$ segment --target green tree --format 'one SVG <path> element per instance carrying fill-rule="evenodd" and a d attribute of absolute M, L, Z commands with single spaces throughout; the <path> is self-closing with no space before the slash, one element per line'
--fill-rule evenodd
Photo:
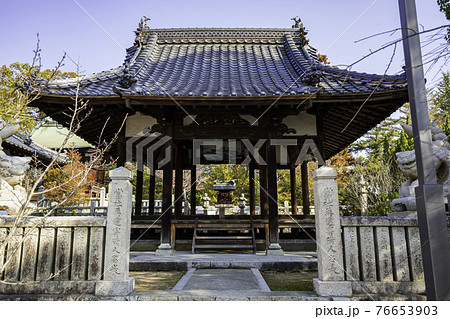
<path fill-rule="evenodd" d="M 440 11 L 444 13 L 447 20 L 450 20 L 450 0 L 437 0 L 438 6 L 439 4 Z M 448 27 L 447 32 L 446 40 L 449 41 L 450 39 L 450 27 Z"/>
<path fill-rule="evenodd" d="M 214 205 L 217 201 L 216 191 L 213 191 L 213 185 L 215 181 L 223 181 L 236 180 L 236 189 L 233 193 L 233 203 L 238 206 L 238 200 L 239 196 L 243 193 L 248 200 L 249 196 L 249 177 L 248 166 L 244 165 L 235 165 L 219 164 L 217 165 L 209 165 L 205 166 L 204 171 L 206 178 L 202 184 L 203 192 L 207 192 L 211 200 L 211 204 Z M 258 183 L 255 183 L 255 188 L 257 189 Z"/>
<path fill-rule="evenodd" d="M 341 194 L 341 204 L 350 206 L 350 213 L 357 214 L 361 214 L 363 202 L 368 204 L 368 214 L 377 215 L 384 215 L 392 211 L 390 204 L 392 200 L 398 196 L 398 189 L 401 183 L 407 179 L 399 169 L 396 159 L 396 153 L 414 149 L 413 140 L 407 136 L 399 124 L 401 123 L 410 124 L 409 106 L 405 105 L 393 116 L 388 118 L 371 130 L 364 136 L 350 146 L 350 150 L 359 156 L 354 163 L 345 173 L 345 177 L 346 183 L 344 188 L 340 186 Z M 363 199 L 362 187 L 361 186 L 363 181 L 368 185 Z"/>
<path fill-rule="evenodd" d="M 75 77 L 77 73 L 69 72 L 62 72 L 59 70 L 51 70 L 49 69 L 41 70 L 40 66 L 33 64 L 15 62 L 9 65 L 4 65 L 0 67 L 0 118 L 10 124 L 19 124 L 22 131 L 30 131 L 36 124 L 36 119 L 39 114 L 38 110 L 29 106 L 30 101 L 38 96 L 41 90 L 49 80 L 62 78 Z"/>
<path fill-rule="evenodd" d="M 450 73 L 446 72 L 442 74 L 442 79 L 436 87 L 434 91 L 430 95 L 430 116 L 431 120 L 436 122 L 444 131 L 447 136 L 450 135 Z"/>
<path fill-rule="evenodd" d="M 351 205 L 351 203 L 347 197 L 345 196 L 346 190 L 349 186 L 349 181 L 350 173 L 355 164 L 357 164 L 358 160 L 354 158 L 353 154 L 349 151 L 349 147 L 334 156 L 328 161 L 327 165 L 335 169 L 337 173 L 336 181 L 338 185 L 339 193 L 339 201 L 341 206 Z"/>

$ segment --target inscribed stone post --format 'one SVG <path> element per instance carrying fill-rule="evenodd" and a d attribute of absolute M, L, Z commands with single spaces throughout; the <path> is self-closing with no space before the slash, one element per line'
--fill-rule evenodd
<path fill-rule="evenodd" d="M 352 292 L 351 283 L 345 280 L 344 273 L 343 250 L 341 236 L 338 193 L 337 184 L 335 180 L 336 176 L 336 171 L 329 167 L 323 166 L 313 173 L 313 177 L 315 181 L 314 188 L 316 234 L 318 258 L 318 266 L 319 278 L 314 279 L 314 286 L 317 293 L 323 296 L 350 296 Z"/>
<path fill-rule="evenodd" d="M 107 219 L 105 249 L 105 259 L 103 280 L 97 282 L 95 292 L 98 295 L 125 295 L 130 293 L 134 287 L 134 278 L 129 278 L 129 253 L 131 221 L 132 199 L 132 173 L 123 167 L 120 167 L 110 172 L 111 182 L 109 188 L 109 196 Z"/>

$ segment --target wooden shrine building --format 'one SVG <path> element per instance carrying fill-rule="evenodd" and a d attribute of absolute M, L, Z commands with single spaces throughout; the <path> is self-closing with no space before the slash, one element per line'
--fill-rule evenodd
<path fill-rule="evenodd" d="M 307 161 L 297 161 L 306 141 L 316 146 L 320 156 L 308 149 L 312 156 L 327 159 L 342 150 L 392 113 L 407 101 L 406 77 L 368 74 L 344 70 L 321 63 L 315 50 L 309 43 L 305 29 L 299 20 L 290 28 L 258 29 L 227 28 L 151 29 L 143 18 L 137 30 L 134 45 L 128 49 L 123 65 L 118 68 L 76 79 L 56 80 L 48 85 L 35 105 L 62 125 L 67 125 L 76 91 L 83 100 L 88 101 L 89 116 L 82 124 L 77 134 L 94 145 L 101 139 L 111 140 L 119 131 L 120 137 L 109 153 L 118 159 L 118 165 L 124 165 L 125 161 L 137 161 L 138 168 L 147 165 L 151 170 L 163 169 L 163 193 L 162 212 L 168 212 L 161 217 L 161 250 L 173 250 L 176 227 L 193 227 L 196 216 L 182 216 L 182 194 L 183 170 L 190 170 L 194 181 L 196 177 L 195 155 L 199 156 L 200 164 L 232 163 L 249 165 L 250 185 L 250 213 L 255 221 L 265 225 L 268 253 L 280 253 L 278 226 L 279 222 L 277 198 L 277 169 L 291 169 L 292 209 L 294 217 L 300 220 L 308 218 L 307 204 L 303 215 L 297 215 L 295 188 L 295 167 L 301 164 L 303 185 L 307 185 Z M 143 172 L 138 169 L 134 219 L 141 219 Z M 197 140 L 221 141 L 225 156 L 214 158 L 214 146 L 194 148 Z M 255 216 L 255 187 L 261 187 L 260 214 Z M 258 146 L 257 151 L 263 161 L 258 161 L 248 148 L 249 144 Z M 196 182 L 191 184 L 191 207 L 195 207 Z M 150 182 L 150 203 L 154 198 L 154 176 Z M 134 144 L 132 156 L 126 152 L 131 140 Z M 259 170 L 260 182 L 255 186 L 255 170 Z M 307 187 L 304 186 L 304 203 L 308 202 Z M 154 215 L 152 204 L 147 219 Z M 164 167 L 156 167 L 163 162 Z"/>

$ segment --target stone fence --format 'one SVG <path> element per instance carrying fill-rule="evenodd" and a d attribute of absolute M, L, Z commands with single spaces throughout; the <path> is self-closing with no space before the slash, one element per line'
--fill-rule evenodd
<path fill-rule="evenodd" d="M 9 260 L 0 278 L 5 282 L 0 285 L 0 293 L 20 293 L 32 286 L 35 293 L 60 293 L 68 289 L 75 293 L 80 293 L 84 292 L 93 293 L 95 285 L 91 281 L 101 280 L 103 276 L 104 254 L 104 243 L 106 227 L 106 217 L 28 217 L 20 222 L 19 226 L 11 236 L 5 249 L 0 252 L 0 268 L 5 260 Z M 5 217 L 0 219 L 0 242 L 6 240 L 13 229 L 16 217 Z M 18 285 L 13 283 L 23 283 Z"/>
<path fill-rule="evenodd" d="M 313 173 L 315 182 L 314 188 L 316 215 L 316 230 L 319 278 L 314 279 L 315 291 L 322 296 L 350 296 L 354 294 L 416 294 L 425 292 L 425 288 L 418 223 L 417 218 L 373 217 L 340 217 L 337 185 L 335 181 L 336 173 L 334 169 L 327 167 L 322 167 Z"/>
<path fill-rule="evenodd" d="M 108 217 L 98 216 L 55 217 L 25 217 L 19 220 L 14 216 L 0 216 L 0 269 L 5 268 L 0 273 L 0 294 L 75 294 L 94 293 L 98 295 L 125 295 L 133 291 L 134 279 L 128 277 L 131 217 L 132 173 L 122 167 L 110 172 L 111 181 L 110 188 L 111 198 L 108 204 Z"/>
<path fill-rule="evenodd" d="M 418 223 L 417 219 L 402 219 L 386 217 L 344 217 L 340 219 L 343 238 L 343 247 L 345 279 L 351 282 L 353 293 L 381 293 L 385 294 L 404 293 L 425 293 L 425 288 Z"/>

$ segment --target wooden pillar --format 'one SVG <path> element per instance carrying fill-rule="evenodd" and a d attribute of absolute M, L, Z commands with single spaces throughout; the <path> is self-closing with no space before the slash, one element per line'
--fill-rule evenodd
<path fill-rule="evenodd" d="M 175 185 L 175 201 L 174 205 L 175 209 L 175 218 L 177 219 L 181 218 L 183 200 L 182 195 L 183 179 L 182 158 L 182 154 L 181 145 L 177 143 L 176 146 L 176 152 Z"/>
<path fill-rule="evenodd" d="M 309 162 L 305 161 L 301 164 L 301 177 L 302 191 L 303 211 L 303 215 L 310 215 L 310 210 L 309 191 L 308 170 L 308 163 Z"/>
<path fill-rule="evenodd" d="M 138 161 L 137 166 L 136 179 L 135 196 L 134 215 L 137 216 L 141 216 L 142 214 L 142 203 L 143 183 L 143 165 L 141 161 Z"/>
<path fill-rule="evenodd" d="M 278 205 L 277 182 L 277 173 L 276 150 L 276 146 L 272 144 L 269 148 L 268 157 L 268 171 L 267 175 L 268 179 L 269 209 L 269 240 L 270 244 L 266 252 L 267 255 L 283 255 L 283 252 L 279 244 L 278 221 Z"/>
<path fill-rule="evenodd" d="M 290 182 L 291 202 L 291 213 L 294 215 L 298 214 L 297 202 L 296 187 L 296 169 L 297 168 L 293 167 L 291 168 L 290 169 Z"/>
<path fill-rule="evenodd" d="M 117 141 L 117 155 L 118 157 L 117 162 L 117 167 L 123 167 L 125 166 L 126 158 L 126 132 L 125 125 L 124 125 L 119 133 L 119 135 Z"/>
<path fill-rule="evenodd" d="M 173 254 L 173 247 L 171 245 L 174 241 L 171 235 L 172 233 L 172 227 L 171 222 L 172 216 L 172 198 L 173 176 L 173 162 L 171 158 L 167 164 L 163 168 L 163 194 L 162 198 L 161 235 L 161 243 L 156 251 L 156 255 L 169 255 Z M 172 155 L 172 143 L 170 143 L 168 147 L 170 147 Z"/>
<path fill-rule="evenodd" d="M 317 136 L 318 138 L 317 143 L 317 147 L 319 152 L 324 160 L 325 160 L 324 138 L 324 136 L 323 117 L 325 112 L 319 109 L 317 112 L 316 117 L 316 122 Z M 319 162 L 319 164 L 319 169 L 321 166 Z"/>
<path fill-rule="evenodd" d="M 260 185 L 260 211 L 263 218 L 267 218 L 269 209 L 268 204 L 268 188 L 267 169 L 267 165 L 259 165 Z M 261 156 L 263 160 L 267 163 L 267 146 L 268 140 L 261 148 L 262 152 Z"/>
<path fill-rule="evenodd" d="M 197 174 L 196 165 L 194 165 L 191 170 L 191 177 L 190 181 L 191 185 L 190 195 L 191 193 L 190 201 L 191 211 L 191 215 L 195 215 L 196 213 L 196 188 L 197 182 L 196 184 Z"/>
<path fill-rule="evenodd" d="M 255 176 L 254 165 L 252 161 L 249 166 L 249 194 L 250 192 L 249 201 L 250 211 L 250 215 L 255 215 L 255 179 L 254 181 Z"/>
<path fill-rule="evenodd" d="M 163 185 L 162 208 L 162 212 L 163 216 L 161 218 L 162 222 L 161 237 L 161 243 L 169 243 L 170 239 L 170 229 L 172 210 L 172 193 L 173 173 L 172 160 L 164 166 L 163 171 Z"/>
<path fill-rule="evenodd" d="M 154 207 L 155 201 L 155 180 L 156 170 L 153 168 L 151 168 L 149 184 L 149 209 L 148 214 L 150 215 L 154 215 L 155 213 Z"/>

